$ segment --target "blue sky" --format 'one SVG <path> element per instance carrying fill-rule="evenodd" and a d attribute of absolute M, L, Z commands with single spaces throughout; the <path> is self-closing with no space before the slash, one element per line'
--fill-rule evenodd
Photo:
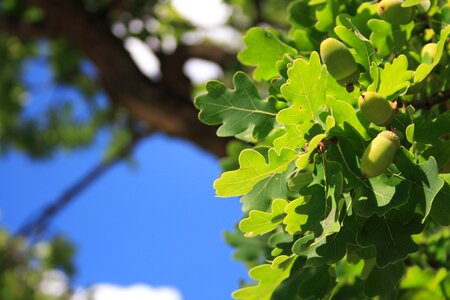
<path fill-rule="evenodd" d="M 244 266 L 232 260 L 232 249 L 226 245 L 222 238 L 223 231 L 232 229 L 234 224 L 241 216 L 239 199 L 223 199 L 214 197 L 213 181 L 221 172 L 216 158 L 183 141 L 156 134 L 139 145 L 134 154 L 139 168 L 133 169 L 124 163 L 116 166 L 103 177 L 77 198 L 75 202 L 59 215 L 50 228 L 50 233 L 62 232 L 77 245 L 76 263 L 78 271 L 74 284 L 85 286 L 93 283 L 106 282 L 121 285 L 144 283 L 154 286 L 172 286 L 180 291 L 184 300 L 230 299 L 230 293 L 238 287 L 238 279 L 248 276 Z M 84 150 L 58 153 L 55 158 L 44 162 L 32 161 L 21 154 L 13 152 L 0 160 L 0 196 L 1 224 L 14 231 L 33 213 L 60 194 L 64 190 L 99 162 L 108 141 L 108 135 L 103 132 L 92 146 Z M 26 63 L 24 80 L 30 85 L 32 102 L 27 109 L 28 114 L 38 114 L 50 103 L 64 99 L 82 106 L 77 92 L 67 87 L 56 87 L 51 85 L 51 74 L 45 59 L 41 58 Z"/>

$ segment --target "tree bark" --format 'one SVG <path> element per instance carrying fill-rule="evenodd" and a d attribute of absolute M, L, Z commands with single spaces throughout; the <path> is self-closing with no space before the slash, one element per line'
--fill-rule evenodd
<path fill-rule="evenodd" d="M 26 24 L 5 18 L 1 15 L 0 22 L 0 30 L 16 33 L 25 38 L 34 38 L 40 36 L 51 38 L 58 37 L 66 39 L 86 55 L 95 65 L 99 72 L 100 79 L 103 87 L 113 104 L 128 110 L 132 117 L 147 124 L 153 130 L 158 130 L 170 136 L 183 138 L 220 157 L 225 156 L 225 148 L 229 139 L 216 137 L 216 128 L 202 124 L 198 119 L 198 112 L 190 98 L 190 83 L 185 81 L 179 81 L 180 87 L 176 88 L 177 79 L 185 75 L 179 74 L 185 61 L 191 57 L 212 58 L 226 60 L 232 56 L 218 49 L 209 52 L 197 47 L 181 47 L 175 52 L 173 57 L 168 56 L 164 59 L 169 62 L 173 60 L 176 64 L 162 62 L 163 80 L 158 82 L 154 82 L 142 74 L 126 49 L 122 41 L 113 35 L 108 21 L 87 12 L 77 0 L 26 0 L 27 4 L 36 6 L 43 10 L 45 17 L 44 23 Z"/>

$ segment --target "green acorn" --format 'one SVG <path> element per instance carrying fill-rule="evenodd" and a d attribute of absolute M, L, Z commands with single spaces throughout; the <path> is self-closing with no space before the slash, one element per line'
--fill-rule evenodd
<path fill-rule="evenodd" d="M 321 42 L 320 49 L 320 54 L 322 59 L 324 63 L 327 67 L 329 73 L 336 79 L 339 84 L 344 85 L 350 84 L 356 82 L 359 77 L 359 71 L 355 60 L 348 48 L 341 42 L 333 38 L 328 38 Z"/>
<path fill-rule="evenodd" d="M 367 91 L 362 94 L 359 98 L 358 104 L 361 111 L 367 119 L 378 126 L 385 126 L 391 122 L 395 114 L 394 110 L 387 99 L 381 95 L 375 92 Z"/>
<path fill-rule="evenodd" d="M 391 24 L 402 25 L 410 23 L 413 19 L 415 15 L 414 7 L 402 7 L 401 4 L 405 1 L 401 0 L 383 0 L 378 3 L 378 14 L 380 18 Z"/>
<path fill-rule="evenodd" d="M 363 175 L 369 178 L 375 177 L 384 173 L 393 161 L 395 154 L 400 147 L 400 141 L 398 136 L 394 133 L 390 131 L 383 131 L 376 136 L 365 150 L 361 162 L 361 171 Z"/>

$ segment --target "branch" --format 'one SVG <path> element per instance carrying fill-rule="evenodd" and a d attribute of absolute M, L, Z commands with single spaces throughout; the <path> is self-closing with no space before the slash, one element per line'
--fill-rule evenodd
<path fill-rule="evenodd" d="M 33 39 L 45 37 L 55 37 L 55 34 L 52 29 L 47 22 L 43 21 L 32 23 L 23 22 L 19 19 L 8 16 L 0 13 L 0 31 L 8 34 L 16 36 L 22 39 Z"/>
<path fill-rule="evenodd" d="M 225 50 L 209 44 L 203 43 L 202 44 L 190 45 L 189 46 L 185 45 L 181 45 L 179 48 L 186 53 L 187 58 L 199 58 L 207 60 L 214 62 L 218 64 L 223 68 L 227 67 L 235 61 L 235 53 L 230 53 Z"/>
<path fill-rule="evenodd" d="M 175 96 L 186 101 L 191 102 L 189 96 L 191 92 L 192 88 L 191 82 L 188 77 L 184 74 L 183 67 L 188 60 L 192 58 L 199 58 L 211 61 L 217 63 L 223 68 L 228 67 L 234 60 L 234 55 L 214 46 L 203 43 L 204 44 L 190 45 L 179 45 L 173 54 L 167 55 L 162 52 L 156 53 L 160 62 L 160 67 L 162 75 L 162 80 L 161 84 L 165 85 L 167 91 L 170 91 Z"/>
<path fill-rule="evenodd" d="M 262 0 L 254 0 L 253 3 L 254 4 L 256 17 L 255 18 L 254 24 L 256 27 L 256 25 L 264 22 L 263 14 L 262 9 Z"/>
<path fill-rule="evenodd" d="M 185 87 L 180 90 L 176 89 L 176 83 L 154 82 L 142 74 L 121 41 L 112 34 L 108 21 L 104 18 L 99 18 L 84 10 L 77 0 L 26 0 L 27 4 L 39 7 L 45 13 L 45 20 L 49 30 L 42 33 L 50 33 L 51 37 L 56 36 L 65 38 L 86 55 L 96 66 L 99 72 L 102 85 L 107 93 L 112 104 L 127 109 L 134 118 L 147 123 L 150 127 L 172 136 L 187 139 L 204 149 L 220 157 L 225 155 L 226 145 L 229 139 L 220 138 L 216 136 L 216 128 L 202 124 L 198 119 L 198 110 L 193 106 L 190 96 L 190 90 Z"/>
<path fill-rule="evenodd" d="M 137 145 L 147 135 L 137 135 L 132 139 L 130 143 L 121 149 L 114 158 L 103 161 L 93 168 L 59 196 L 56 200 L 52 202 L 42 209 L 40 213 L 35 217 L 21 226 L 17 232 L 16 235 L 31 237 L 32 235 L 44 232 L 56 215 L 60 213 L 65 208 L 75 200 L 75 198 L 79 195 L 98 179 L 115 165 L 120 162 L 130 154 Z"/>
<path fill-rule="evenodd" d="M 446 90 L 446 91 L 436 93 L 436 94 L 426 99 L 420 101 L 408 103 L 409 104 L 413 106 L 414 108 L 419 109 L 423 108 L 428 109 L 437 104 L 443 103 L 449 100 L 450 98 L 450 90 Z"/>

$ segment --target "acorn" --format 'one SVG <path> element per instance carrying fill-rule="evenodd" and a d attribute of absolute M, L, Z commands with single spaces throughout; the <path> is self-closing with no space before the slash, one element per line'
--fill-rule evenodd
<path fill-rule="evenodd" d="M 320 53 L 322 60 L 327 67 L 328 72 L 336 79 L 338 83 L 342 85 L 346 85 L 354 83 L 358 80 L 359 76 L 359 72 L 358 67 L 355 60 L 350 51 L 344 44 L 336 39 L 332 38 L 328 38 L 321 42 L 320 49 Z"/>
<path fill-rule="evenodd" d="M 358 101 L 359 107 L 361 111 L 368 120 L 378 126 L 385 126 L 391 122 L 395 114 L 395 111 L 392 107 L 389 101 L 384 97 L 378 93 L 370 91 L 368 91 L 361 94 Z"/>
<path fill-rule="evenodd" d="M 386 172 L 387 169 L 393 161 L 396 153 L 400 147 L 400 140 L 398 136 L 394 133 L 390 131 L 383 131 L 376 136 L 365 150 L 361 162 L 361 173 L 368 178 L 376 177 Z"/>
<path fill-rule="evenodd" d="M 401 4 L 405 1 L 401 0 L 383 0 L 378 3 L 378 14 L 380 18 L 391 24 L 398 25 L 402 25 L 410 23 L 413 19 L 415 15 L 414 7 L 402 7 Z"/>

